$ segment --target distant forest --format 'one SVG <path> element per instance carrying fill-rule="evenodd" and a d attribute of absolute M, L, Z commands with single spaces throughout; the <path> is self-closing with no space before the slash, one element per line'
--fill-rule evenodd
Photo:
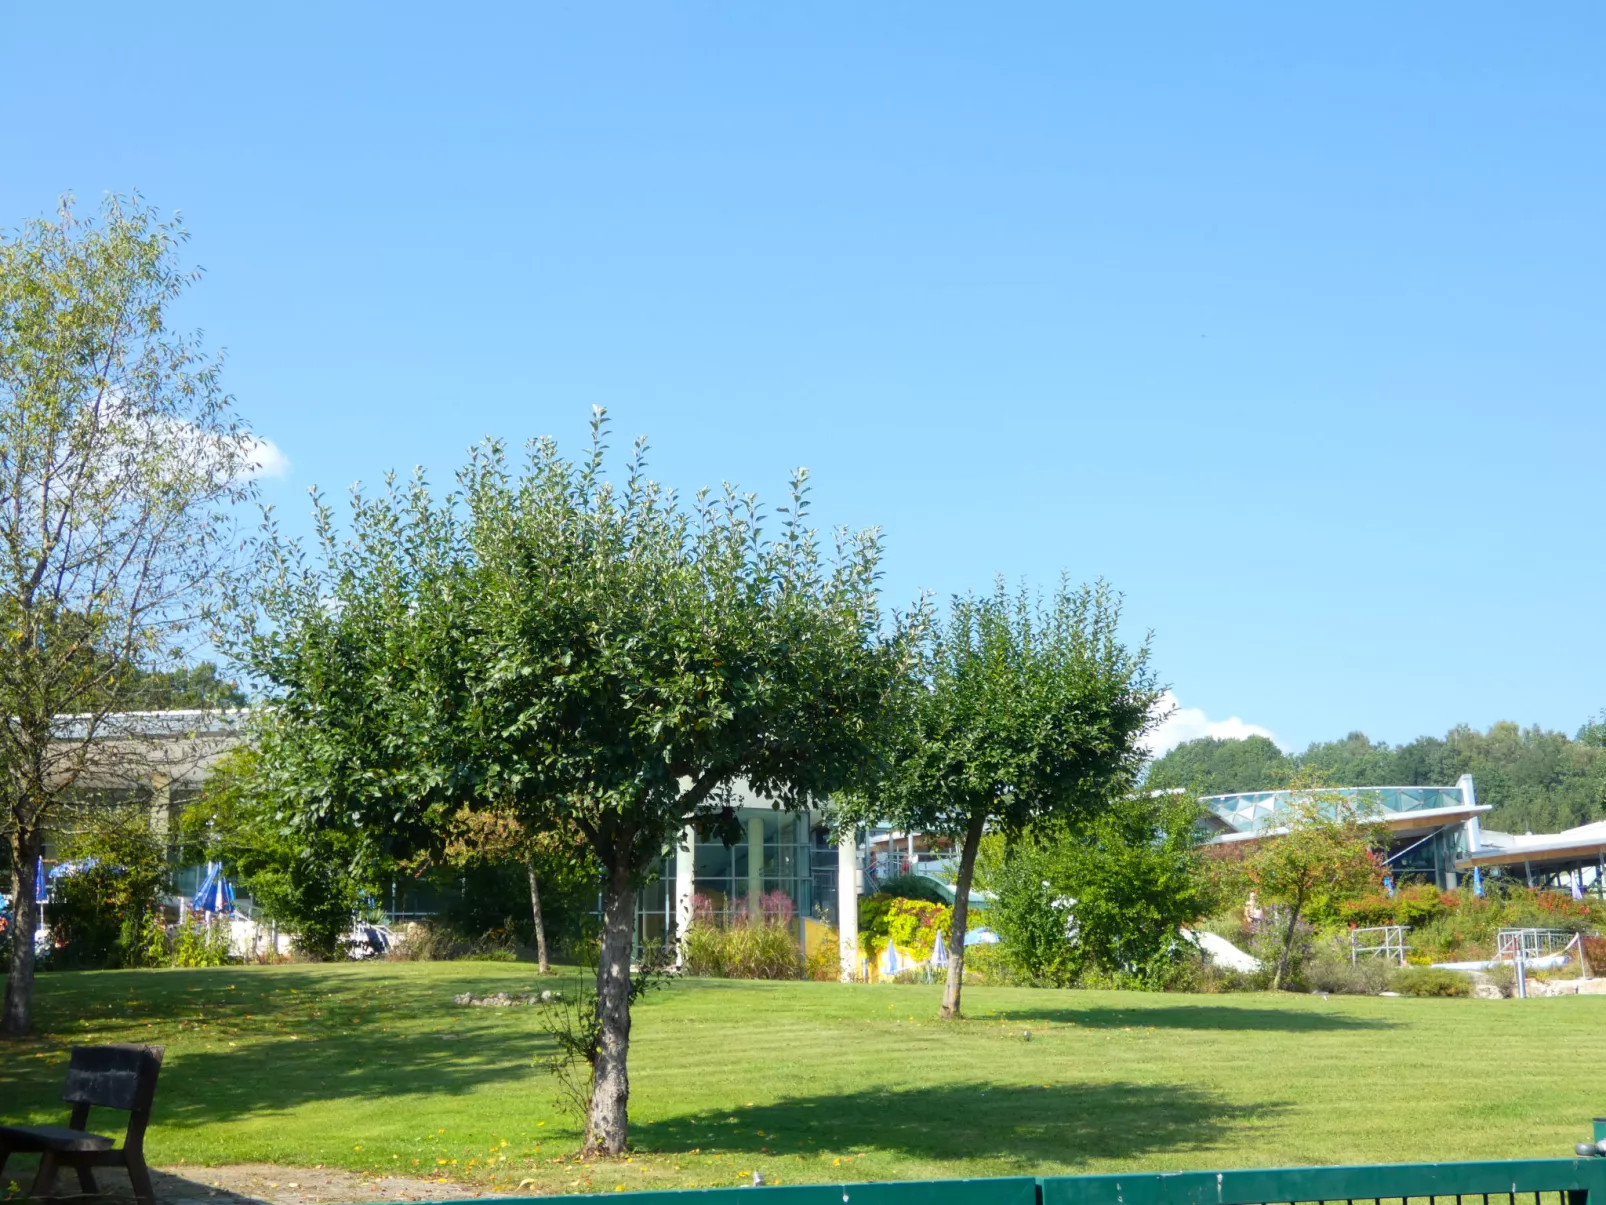
<path fill-rule="evenodd" d="M 1453 785 L 1464 772 L 1474 775 L 1478 802 L 1494 807 L 1483 819 L 1489 828 L 1520 833 L 1555 831 L 1606 818 L 1606 716 L 1586 724 L 1574 735 L 1501 721 L 1482 732 L 1460 725 L 1441 737 L 1424 736 L 1398 747 L 1372 741 L 1359 731 L 1335 741 L 1313 743 L 1301 753 L 1285 754 L 1266 737 L 1253 736 L 1243 740 L 1203 738 L 1179 745 L 1151 764 L 1145 783 L 1155 788 L 1188 787 L 1204 794 L 1267 790 L 1286 784 L 1296 771 L 1303 771 L 1332 786 L 1388 786 Z"/>

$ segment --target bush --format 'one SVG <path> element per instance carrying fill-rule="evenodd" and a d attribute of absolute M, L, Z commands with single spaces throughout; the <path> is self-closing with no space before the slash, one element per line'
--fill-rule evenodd
<path fill-rule="evenodd" d="M 1019 983 L 1004 947 L 998 944 L 979 944 L 965 949 L 965 984 L 1010 985 Z"/>
<path fill-rule="evenodd" d="M 184 968 L 215 967 L 226 965 L 231 961 L 229 923 L 222 919 L 209 924 L 204 917 L 192 913 L 175 931 L 170 945 L 170 965 Z"/>
<path fill-rule="evenodd" d="M 432 918 L 408 925 L 390 947 L 386 954 L 386 959 L 398 961 L 440 961 L 460 959 L 472 952 L 472 944 L 457 935 L 450 926 Z"/>
<path fill-rule="evenodd" d="M 1395 968 L 1385 960 L 1375 957 L 1360 957 L 1352 963 L 1348 950 L 1337 942 L 1327 941 L 1318 944 L 1302 969 L 1302 982 L 1310 991 L 1337 994 L 1376 995 L 1385 989 Z"/>
<path fill-rule="evenodd" d="M 880 885 L 877 895 L 910 900 L 916 900 L 945 906 L 948 902 L 938 883 L 926 876 L 913 873 L 906 873 L 886 879 Z"/>
<path fill-rule="evenodd" d="M 113 807 L 89 812 L 87 827 L 71 836 L 62 851 L 67 860 L 78 863 L 78 872 L 53 880 L 51 899 L 46 911 L 54 947 L 50 965 L 56 969 L 94 969 L 141 965 L 145 960 L 144 934 L 148 918 L 159 911 L 159 897 L 172 886 L 164 843 L 152 837 L 147 813 L 138 807 Z"/>
<path fill-rule="evenodd" d="M 814 953 L 805 959 L 803 971 L 804 978 L 818 982 L 837 982 L 841 976 L 840 953 L 840 935 L 834 927 L 827 927 L 826 935 Z"/>
<path fill-rule="evenodd" d="M 1515 996 L 1516 982 L 1515 968 L 1509 963 L 1499 962 L 1488 968 L 1484 973 L 1489 982 L 1499 991 L 1502 997 L 1509 998 Z"/>
<path fill-rule="evenodd" d="M 1283 918 L 1273 913 L 1251 940 L 1247 951 L 1261 962 L 1260 971 L 1247 973 L 1249 980 L 1259 987 L 1268 987 L 1283 954 L 1286 930 Z M 1281 986 L 1285 990 L 1296 991 L 1304 989 L 1303 970 L 1313 953 L 1313 929 L 1302 918 L 1296 925 L 1289 953 L 1288 972 Z"/>
<path fill-rule="evenodd" d="M 1408 967 L 1394 972 L 1389 981 L 1390 989 L 1404 995 L 1420 997 L 1466 997 L 1472 994 L 1473 981 L 1469 975 L 1459 972 L 1429 967 Z"/>
<path fill-rule="evenodd" d="M 686 973 L 704 977 L 780 980 L 822 975 L 827 967 L 836 965 L 827 948 L 806 965 L 792 932 L 793 908 L 785 893 L 775 892 L 764 896 L 758 915 L 750 915 L 745 907 L 737 909 L 729 924 L 718 924 L 710 901 L 700 896 L 694 898 L 693 920 L 681 942 Z"/>

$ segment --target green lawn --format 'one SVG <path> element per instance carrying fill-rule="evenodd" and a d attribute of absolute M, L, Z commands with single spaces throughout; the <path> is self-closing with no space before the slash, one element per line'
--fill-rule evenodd
<path fill-rule="evenodd" d="M 452 1007 L 455 992 L 526 989 L 537 981 L 524 964 L 445 963 L 55 974 L 40 977 L 40 1040 L 0 1045 L 0 1119 L 44 1122 L 64 1117 L 56 1099 L 68 1044 L 102 1040 L 153 1040 L 169 1047 L 148 1151 L 161 1166 L 262 1161 L 517 1182 L 530 1179 L 540 1191 L 734 1184 L 758 1169 L 777 1182 L 1569 1155 L 1605 1102 L 1596 1084 L 1606 1051 L 1606 997 L 1511 1001 L 1164 995 L 995 989 L 967 989 L 968 1021 L 936 1022 L 937 988 L 689 980 L 652 996 L 637 1009 L 632 1057 L 634 1157 L 627 1164 L 575 1164 L 576 1130 L 533 1060 L 546 1046 L 530 1010 Z"/>

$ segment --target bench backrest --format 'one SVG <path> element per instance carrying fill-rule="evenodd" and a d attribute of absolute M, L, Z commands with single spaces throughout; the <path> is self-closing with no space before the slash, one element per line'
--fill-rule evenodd
<path fill-rule="evenodd" d="M 61 1099 L 70 1104 L 112 1108 L 132 1113 L 146 1113 L 150 1110 L 165 1049 L 161 1046 L 126 1044 L 110 1044 L 100 1046 L 74 1047 L 71 1051 L 69 1067 Z"/>

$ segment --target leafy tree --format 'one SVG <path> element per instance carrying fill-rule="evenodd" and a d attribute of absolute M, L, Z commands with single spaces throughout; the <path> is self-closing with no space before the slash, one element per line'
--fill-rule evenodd
<path fill-rule="evenodd" d="M 533 444 L 522 472 L 514 473 L 500 444 L 483 445 L 459 477 L 460 494 L 435 503 L 423 481 L 354 502 L 349 538 L 337 537 L 333 515 L 319 500 L 317 562 L 269 528 L 259 546 L 261 616 L 241 633 L 241 655 L 273 688 L 270 705 L 281 744 L 271 769 L 303 830 L 338 825 L 395 848 L 439 848 L 464 801 L 501 809 L 532 833 L 578 832 L 602 870 L 603 928 L 596 990 L 599 1036 L 585 1145 L 588 1152 L 617 1154 L 626 1148 L 632 952 L 637 886 L 685 825 L 719 816 L 725 791 L 737 778 L 784 807 L 801 807 L 845 786 L 870 756 L 898 660 L 896 632 L 884 633 L 875 586 L 880 547 L 876 533 L 838 534 L 836 562 L 825 564 L 805 510 L 806 475 L 799 472 L 778 538 L 766 540 L 754 497 L 699 493 L 692 509 L 645 476 L 645 444 L 639 443 L 620 486 L 605 479 L 605 419 L 597 412 L 590 456 L 576 464 L 562 459 L 550 439 Z"/>
<path fill-rule="evenodd" d="M 1266 790 L 1286 780 L 1293 765 L 1279 747 L 1267 737 L 1254 735 L 1243 739 L 1200 738 L 1176 746 L 1152 763 L 1145 776 L 1145 785 L 1153 789 L 1195 788 L 1198 794 L 1207 795 Z"/>
<path fill-rule="evenodd" d="M 1382 848 L 1387 838 L 1381 827 L 1358 815 L 1346 797 L 1318 790 L 1305 790 L 1273 819 L 1271 827 L 1288 831 L 1262 840 L 1244 862 L 1244 874 L 1264 902 L 1282 905 L 1283 934 L 1278 965 L 1271 980 L 1274 991 L 1286 980 L 1299 922 L 1314 904 L 1359 895 L 1379 882 L 1382 870 L 1376 851 Z"/>
<path fill-rule="evenodd" d="M 172 887 L 166 844 L 152 833 L 146 807 L 97 800 L 74 808 L 67 821 L 70 832 L 62 844 L 63 860 L 77 864 L 78 872 L 56 879 L 50 930 L 58 948 L 53 957 L 53 966 L 93 969 L 142 965 L 146 960 L 145 934 L 151 920 L 159 915 L 160 896 Z"/>
<path fill-rule="evenodd" d="M 1536 726 L 1525 728 L 1503 720 L 1482 732 L 1460 725 L 1441 737 L 1424 736 L 1393 748 L 1355 731 L 1340 741 L 1314 742 L 1299 754 L 1285 757 L 1267 739 L 1221 740 L 1205 738 L 1178 746 L 1151 764 L 1145 783 L 1155 787 L 1199 786 L 1202 794 L 1278 789 L 1303 772 L 1343 786 L 1450 785 L 1467 773 L 1475 778 L 1480 803 L 1493 807 L 1485 822 L 1492 828 L 1519 831 L 1554 831 L 1606 818 L 1606 727 L 1596 720 L 1585 724 L 1574 738 Z"/>
<path fill-rule="evenodd" d="M 1035 823 L 1075 819 L 1098 811 L 1131 785 L 1143 763 L 1139 739 L 1153 725 L 1153 709 L 1160 693 L 1148 667 L 1148 648 L 1128 649 L 1119 639 L 1120 600 L 1105 584 L 1073 590 L 1064 580 L 1046 602 L 1024 590 L 1011 597 L 1000 580 L 992 596 L 955 598 L 945 624 L 929 627 L 920 662 L 920 680 L 888 739 L 887 768 L 861 796 L 840 804 L 844 817 L 886 816 L 898 827 L 951 836 L 960 846 L 950 944 L 951 951 L 941 1016 L 959 1018 L 969 897 L 981 839 L 990 825 L 1012 835 Z"/>
<path fill-rule="evenodd" d="M 137 705 L 141 671 L 181 659 L 185 639 L 203 619 L 231 550 L 225 510 L 248 493 L 255 442 L 230 416 L 217 365 L 194 340 L 168 330 L 167 311 L 194 279 L 177 262 L 185 232 L 134 200 L 107 199 L 98 220 L 80 221 L 65 202 L 56 221 L 37 220 L 0 245 L 0 628 L 7 648 L 0 669 L 0 779 L 10 851 L 15 936 L 0 1031 L 23 1034 L 31 1028 L 37 912 L 33 870 L 46 828 L 90 767 L 103 779 L 111 775 L 117 716 Z"/>
<path fill-rule="evenodd" d="M 1029 979 L 1066 984 L 1088 967 L 1124 976 L 1143 986 L 1160 986 L 1180 947 L 1179 929 L 1209 912 L 1213 893 L 1198 850 L 1198 806 L 1191 797 L 1134 795 L 1112 801 L 1108 808 L 1075 825 L 1053 824 L 1031 829 L 1014 842 L 996 879 L 999 901 L 993 912 L 1010 962 Z"/>
<path fill-rule="evenodd" d="M 377 895 L 389 867 L 374 855 L 374 847 L 360 835 L 336 825 L 312 830 L 289 822 L 298 801 L 273 794 L 280 780 L 265 771 L 281 745 L 275 733 L 258 729 L 252 743 L 240 745 L 212 768 L 200 797 L 187 806 L 180 820 L 183 848 L 188 858 L 223 861 L 241 889 L 259 905 L 264 915 L 296 934 L 297 948 L 308 957 L 326 961 L 340 956 L 342 942 L 364 897 Z"/>
<path fill-rule="evenodd" d="M 495 807 L 476 809 L 465 806 L 456 813 L 446 845 L 446 859 L 454 866 L 485 869 L 508 863 L 518 863 L 526 876 L 532 921 L 532 935 L 536 946 L 539 972 L 544 975 L 551 973 L 546 924 L 542 911 L 541 878 L 568 886 L 594 887 L 597 871 L 577 832 L 558 830 L 532 830 L 508 809 Z"/>
<path fill-rule="evenodd" d="M 220 678 L 216 662 L 202 661 L 195 664 L 165 670 L 131 667 L 124 672 L 129 675 L 127 693 L 131 707 L 136 710 L 211 710 L 245 708 L 250 700 L 236 681 Z"/>

